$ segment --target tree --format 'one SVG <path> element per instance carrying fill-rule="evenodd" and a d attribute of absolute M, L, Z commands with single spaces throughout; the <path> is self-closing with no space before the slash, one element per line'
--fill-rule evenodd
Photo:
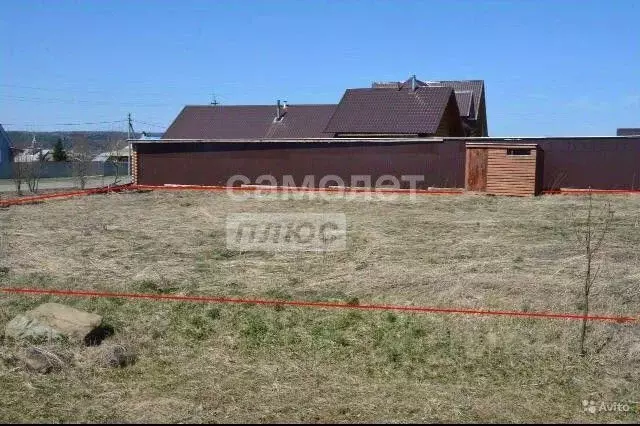
<path fill-rule="evenodd" d="M 579 340 L 580 349 L 580 355 L 583 356 L 587 355 L 586 342 L 590 300 L 593 286 L 597 279 L 600 271 L 600 264 L 594 269 L 597 260 L 596 256 L 599 252 L 608 233 L 613 219 L 613 212 L 610 202 L 607 202 L 598 216 L 594 216 L 594 209 L 591 189 L 589 188 L 587 214 L 586 220 L 583 224 L 577 223 L 577 240 L 585 254 L 585 268 L 581 294 L 582 299 L 581 304 L 583 317 L 581 324 Z"/>
<path fill-rule="evenodd" d="M 72 162 L 73 175 L 80 189 L 85 189 L 91 167 L 91 158 L 88 143 L 83 137 L 74 142 L 73 151 L 73 164 Z"/>
<path fill-rule="evenodd" d="M 22 162 L 14 161 L 12 164 L 12 176 L 16 189 L 17 195 L 22 195 L 22 185 L 26 178 L 27 172 L 26 168 L 26 163 Z"/>
<path fill-rule="evenodd" d="M 62 139 L 58 138 L 56 143 L 54 144 L 52 156 L 54 161 L 59 162 L 63 161 L 67 161 L 67 154 L 63 146 Z"/>
<path fill-rule="evenodd" d="M 112 139 L 110 136 L 108 140 L 109 150 L 109 155 L 105 163 L 111 165 L 115 172 L 114 178 L 113 185 L 117 185 L 120 180 L 120 169 L 122 166 L 122 161 L 120 161 L 120 148 L 121 144 L 119 139 L 116 137 Z"/>
<path fill-rule="evenodd" d="M 37 193 L 39 181 L 41 177 L 43 166 L 45 159 L 42 154 L 42 151 L 39 151 L 38 154 L 34 154 L 36 158 L 32 158 L 24 164 L 26 173 L 25 175 L 25 179 L 30 192 Z"/>

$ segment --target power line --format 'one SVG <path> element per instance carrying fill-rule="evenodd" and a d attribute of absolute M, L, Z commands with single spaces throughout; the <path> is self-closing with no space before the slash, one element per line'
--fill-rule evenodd
<path fill-rule="evenodd" d="M 162 125 L 154 123 L 147 122 L 138 120 L 132 120 L 136 123 L 144 124 L 150 126 L 159 128 L 163 128 L 163 129 L 167 127 L 166 125 Z"/>
<path fill-rule="evenodd" d="M 79 122 L 73 123 L 69 122 L 61 123 L 42 123 L 44 124 L 36 123 L 2 123 L 3 126 L 18 127 L 39 127 L 62 126 L 74 126 L 95 125 L 110 124 L 125 123 L 129 123 L 129 119 L 124 119 L 122 120 L 99 121 L 89 122 Z M 131 119 L 131 122 L 141 124 L 158 128 L 164 129 L 168 126 L 155 123 Z"/>
<path fill-rule="evenodd" d="M 74 126 L 91 125 L 106 124 L 123 123 L 128 120 L 116 120 L 114 121 L 106 121 L 90 122 L 68 123 L 48 123 L 44 124 L 36 123 L 23 123 L 19 124 L 13 123 L 1 123 L 5 126 L 14 126 L 12 127 L 21 126 Z"/>
<path fill-rule="evenodd" d="M 102 105 L 116 105 L 120 106 L 145 107 L 168 107 L 167 103 L 148 104 L 132 102 L 111 101 L 97 100 L 93 101 L 89 100 L 55 98 L 28 97 L 0 94 L 0 97 L 17 101 L 25 102 L 50 103 L 79 104 Z"/>
<path fill-rule="evenodd" d="M 105 94 L 114 95 L 114 91 L 106 90 L 99 90 L 83 88 L 48 88 L 31 86 L 21 85 L 4 84 L 0 84 L 0 87 L 14 88 L 15 89 L 32 90 L 46 92 L 62 92 L 67 93 L 75 91 L 79 92 L 83 94 L 91 93 L 96 94 Z M 144 95 L 149 95 L 162 99 L 166 98 L 166 94 L 163 94 L 155 92 L 148 92 Z M 140 91 L 136 89 L 136 93 L 140 93 Z"/>

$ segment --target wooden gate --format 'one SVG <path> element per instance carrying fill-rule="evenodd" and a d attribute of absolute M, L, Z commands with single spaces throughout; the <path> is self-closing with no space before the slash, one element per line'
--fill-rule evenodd
<path fill-rule="evenodd" d="M 465 189 L 469 191 L 485 192 L 489 194 L 500 195 L 527 196 L 537 195 L 542 190 L 543 153 L 536 144 L 472 143 L 466 143 Z"/>
<path fill-rule="evenodd" d="M 465 181 L 465 189 L 468 191 L 477 191 L 482 192 L 486 191 L 487 181 L 488 149 L 466 149 L 466 156 Z"/>

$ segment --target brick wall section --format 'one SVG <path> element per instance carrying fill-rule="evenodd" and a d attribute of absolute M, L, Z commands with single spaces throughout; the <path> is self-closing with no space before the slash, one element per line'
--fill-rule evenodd
<path fill-rule="evenodd" d="M 488 148 L 487 179 L 486 192 L 490 194 L 499 195 L 528 196 L 532 196 L 536 194 L 536 178 L 537 150 L 534 148 L 530 150 L 530 155 L 508 155 L 508 149 L 503 147 L 498 148 Z"/>

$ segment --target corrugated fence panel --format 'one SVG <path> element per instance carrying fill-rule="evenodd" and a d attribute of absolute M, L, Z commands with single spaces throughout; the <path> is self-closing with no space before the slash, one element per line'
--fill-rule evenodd
<path fill-rule="evenodd" d="M 436 187 L 453 187 L 460 188 L 464 186 L 465 151 L 463 142 L 412 143 L 348 142 L 324 143 L 232 143 L 201 142 L 197 143 L 174 143 L 168 142 L 137 145 L 138 183 L 151 185 L 174 184 L 207 185 L 239 185 L 244 182 L 239 178 L 231 180 L 234 176 L 243 175 L 251 184 L 292 184 L 302 187 L 305 177 L 313 176 L 313 187 L 343 184 L 349 186 L 364 186 L 361 176 L 369 176 L 372 185 L 389 174 L 399 179 L 402 187 L 409 187 L 409 180 L 402 176 L 415 175 L 424 176 L 424 180 L 417 183 L 417 188 Z M 265 175 L 272 176 L 274 181 L 268 180 Z M 381 184 L 390 184 L 381 180 Z"/>
<path fill-rule="evenodd" d="M 552 190 L 563 188 L 573 188 L 584 189 L 588 188 L 599 189 L 636 190 L 640 189 L 640 137 L 588 137 L 556 138 L 526 138 L 518 140 L 513 138 L 482 138 L 481 143 L 536 144 L 543 150 L 539 155 L 545 155 L 541 163 L 542 175 L 541 189 Z"/>

